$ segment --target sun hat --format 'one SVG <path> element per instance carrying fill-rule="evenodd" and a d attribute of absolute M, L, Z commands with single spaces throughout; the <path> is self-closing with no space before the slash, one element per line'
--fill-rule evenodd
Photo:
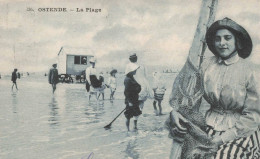
<path fill-rule="evenodd" d="M 127 64 L 125 72 L 125 75 L 127 75 L 127 74 L 136 70 L 140 67 L 138 64 L 134 63 L 131 63 Z"/>
<path fill-rule="evenodd" d="M 233 33 L 236 38 L 236 44 L 238 55 L 243 58 L 247 58 L 251 53 L 253 45 L 252 42 L 251 38 L 246 30 L 241 26 L 232 20 L 226 17 L 226 18 L 217 21 L 212 24 L 207 31 L 206 36 L 206 41 L 209 49 L 214 55 L 218 56 L 218 54 L 215 48 L 215 44 L 214 43 L 215 37 L 217 30 L 223 29 L 227 29 Z"/>
<path fill-rule="evenodd" d="M 93 57 L 91 57 L 89 61 L 89 62 L 94 63 L 96 62 L 96 59 Z"/>
<path fill-rule="evenodd" d="M 129 58 L 137 57 L 136 53 L 130 53 L 129 56 Z"/>

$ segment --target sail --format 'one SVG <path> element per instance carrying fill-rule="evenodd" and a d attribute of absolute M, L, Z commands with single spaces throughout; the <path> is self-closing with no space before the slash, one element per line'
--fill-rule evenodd
<path fill-rule="evenodd" d="M 194 150 L 198 150 L 198 146 L 207 147 L 208 142 L 207 143 L 204 141 L 208 141 L 206 132 L 205 133 L 206 123 L 204 117 L 199 111 L 199 109 L 204 91 L 203 84 L 203 80 L 201 76 L 200 69 L 206 47 L 205 35 L 208 28 L 214 21 L 218 0 L 202 0 L 200 14 L 195 34 L 189 53 L 188 57 L 185 64 L 175 79 L 172 87 L 172 91 L 170 97 L 169 104 L 184 117 L 190 122 L 186 123 L 180 123 L 188 129 L 188 134 L 184 138 L 184 142 L 174 142 L 180 140 L 176 136 L 172 130 L 176 126 L 171 123 L 171 117 L 165 122 L 170 132 L 169 136 L 174 139 L 171 154 L 171 158 L 188 158 L 193 155 Z M 199 153 L 203 153 L 200 150 Z"/>

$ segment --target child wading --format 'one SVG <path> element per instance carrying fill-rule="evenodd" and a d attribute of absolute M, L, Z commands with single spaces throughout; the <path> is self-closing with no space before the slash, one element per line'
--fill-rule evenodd
<path fill-rule="evenodd" d="M 139 115 L 143 113 L 140 110 L 138 102 L 139 95 L 138 95 L 141 90 L 141 86 L 137 83 L 133 76 L 134 75 L 136 74 L 136 70 L 140 67 L 136 64 L 132 63 L 127 65 L 126 72 L 125 71 L 126 76 L 124 81 L 125 89 L 124 91 L 125 97 L 126 110 L 124 113 L 127 120 L 126 121 L 126 125 L 129 132 L 130 119 L 133 117 L 134 117 L 134 125 L 135 125 L 134 129 L 137 129 L 137 120 Z"/>
<path fill-rule="evenodd" d="M 104 83 L 104 79 L 103 72 L 100 72 L 99 79 L 100 82 L 102 83 L 100 89 L 99 88 L 98 100 L 101 94 L 102 96 L 102 100 L 104 100 L 104 91 L 106 87 L 106 85 Z"/>
<path fill-rule="evenodd" d="M 162 110 L 161 103 L 162 101 L 166 90 L 164 82 L 162 80 L 161 76 L 158 72 L 154 72 L 153 77 L 154 75 L 154 84 L 153 88 L 154 92 L 154 103 L 153 101 L 154 110 L 157 116 L 158 115 L 162 115 Z M 156 105 L 156 104 L 158 100 L 159 114 L 158 113 Z"/>
<path fill-rule="evenodd" d="M 115 76 L 117 72 L 116 68 L 115 70 L 114 68 L 110 73 L 111 76 L 109 77 L 108 82 L 108 87 L 109 87 L 111 92 L 110 96 L 110 100 L 113 100 L 114 98 L 114 94 L 116 90 L 117 85 L 116 76 Z"/>

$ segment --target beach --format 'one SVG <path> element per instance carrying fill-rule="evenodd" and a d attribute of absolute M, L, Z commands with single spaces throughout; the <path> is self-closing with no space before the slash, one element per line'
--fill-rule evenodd
<path fill-rule="evenodd" d="M 3 77 L 0 81 L 0 96 L 1 100 L 0 123 L 0 153 L 1 159 L 33 159 L 37 158 L 48 159 L 85 159 L 89 158 L 98 159 L 102 158 L 139 159 L 139 158 L 146 159 L 169 158 L 171 145 L 171 141 L 168 137 L 168 132 L 164 127 L 164 123 L 167 118 L 171 108 L 168 103 L 169 95 L 172 84 L 176 74 L 164 74 L 167 85 L 167 90 L 162 103 L 163 112 L 167 115 L 155 116 L 153 110 L 152 99 L 148 99 L 145 103 L 143 114 L 139 117 L 138 124 L 138 131 L 133 131 L 133 120 L 131 120 L 130 127 L 131 131 L 128 133 L 125 125 L 125 118 L 123 114 L 113 123 L 111 129 L 105 131 L 104 126 L 110 123 L 125 107 L 124 101 L 123 86 L 124 75 L 118 73 L 118 86 L 115 95 L 116 99 L 112 102 L 109 101 L 110 90 L 105 88 L 105 100 L 97 102 L 93 98 L 89 103 L 88 96 L 83 83 L 75 83 L 71 84 L 59 83 L 56 91 L 53 96 L 51 86 L 48 82 L 47 77 L 42 75 L 31 75 L 17 80 L 18 90 L 11 91 L 12 83 L 8 77 Z"/>

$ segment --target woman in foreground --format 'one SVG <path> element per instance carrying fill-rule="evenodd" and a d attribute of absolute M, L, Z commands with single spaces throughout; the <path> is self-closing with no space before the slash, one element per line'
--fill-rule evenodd
<path fill-rule="evenodd" d="M 252 49 L 252 42 L 250 36 L 244 28 L 227 17 L 222 20 L 217 21 L 211 25 L 206 34 L 206 41 L 209 49 L 215 56 L 203 62 L 201 69 L 201 75 L 203 80 L 204 90 L 204 98 L 211 106 L 205 115 L 207 127 L 206 131 L 214 144 L 216 151 L 214 154 L 214 158 L 218 159 L 227 158 L 259 158 L 259 134 L 260 114 L 259 95 L 257 91 L 256 80 L 255 74 L 250 66 L 250 62 L 244 59 L 250 56 Z M 176 125 L 177 129 L 175 134 L 185 134 L 187 129 L 181 125 L 179 121 L 185 122 L 186 120 L 182 115 L 175 110 L 171 111 L 172 118 L 172 122 Z"/>

